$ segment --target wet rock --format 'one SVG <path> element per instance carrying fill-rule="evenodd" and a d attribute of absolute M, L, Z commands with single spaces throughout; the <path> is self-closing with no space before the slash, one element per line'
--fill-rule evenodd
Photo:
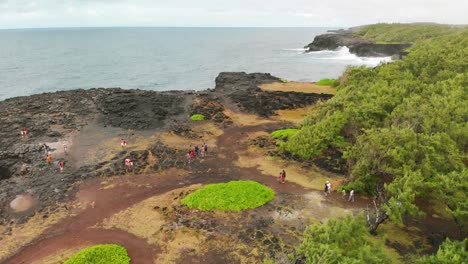
<path fill-rule="evenodd" d="M 408 54 L 404 51 L 412 45 L 406 43 L 402 44 L 378 44 L 370 40 L 364 39 L 357 35 L 356 36 L 352 30 L 344 30 L 339 32 L 319 35 L 314 38 L 313 42 L 305 46 L 308 52 L 326 50 L 335 50 L 340 47 L 348 47 L 350 52 L 362 57 L 377 57 L 396 56 L 401 57 Z"/>

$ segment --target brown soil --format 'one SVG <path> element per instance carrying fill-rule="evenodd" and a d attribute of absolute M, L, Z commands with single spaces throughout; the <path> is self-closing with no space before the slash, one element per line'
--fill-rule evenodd
<path fill-rule="evenodd" d="M 117 243 L 126 247 L 133 263 L 152 263 L 161 248 L 149 245 L 145 240 L 125 231 L 116 229 L 104 229 L 97 227 L 105 219 L 150 197 L 166 193 L 175 189 L 201 183 L 224 182 L 236 179 L 250 179 L 255 180 L 273 188 L 277 194 L 276 201 L 263 209 L 252 210 L 246 215 L 262 217 L 270 215 L 271 211 L 280 210 L 290 201 L 298 200 L 301 196 L 311 192 L 316 192 L 319 196 L 323 196 L 322 191 L 314 191 L 293 183 L 280 184 L 270 175 L 265 175 L 256 168 L 240 168 L 233 163 L 239 159 L 237 152 L 248 149 L 248 143 L 244 139 L 247 134 L 261 134 L 261 132 L 276 129 L 278 124 L 273 121 L 268 124 L 245 126 L 233 125 L 216 139 L 216 149 L 210 149 L 207 158 L 203 160 L 199 159 L 190 165 L 187 176 L 178 176 L 178 171 L 170 170 L 154 175 L 125 175 L 105 181 L 109 188 L 103 188 L 102 179 L 89 180 L 81 184 L 80 189 L 76 196 L 76 200 L 83 208 L 68 208 L 77 214 L 68 217 L 49 228 L 30 244 L 5 261 L 5 263 L 28 263 L 28 261 L 43 258 L 69 248 L 74 248 L 102 243 Z M 328 206 L 343 206 L 348 207 L 352 205 L 343 202 L 338 195 L 333 194 L 324 201 Z M 211 257 L 210 263 L 223 260 L 226 256 L 213 252 L 207 254 Z M 231 229 L 240 223 L 253 224 L 251 219 L 238 222 L 225 221 Z M 358 201 L 353 206 L 363 206 Z M 284 230 L 275 235 L 281 235 Z M 209 215 L 205 217 L 217 218 Z M 229 234 L 235 236 L 237 232 Z"/>

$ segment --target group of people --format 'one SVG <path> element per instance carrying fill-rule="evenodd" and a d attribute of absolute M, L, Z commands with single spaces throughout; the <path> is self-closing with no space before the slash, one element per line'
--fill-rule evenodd
<path fill-rule="evenodd" d="M 196 156 L 198 156 L 202 158 L 205 158 L 208 152 L 208 144 L 204 143 L 203 143 L 200 148 L 199 145 L 194 145 L 196 146 L 192 148 L 191 145 L 187 152 L 186 156 L 189 164 L 194 160 Z"/>
<path fill-rule="evenodd" d="M 279 175 L 279 176 L 277 180 L 279 183 L 283 183 L 284 184 L 285 182 L 286 174 L 285 170 L 282 170 Z"/>
<path fill-rule="evenodd" d="M 342 194 L 342 199 L 345 200 L 347 199 L 348 201 L 353 202 L 354 202 L 354 189 L 350 189 L 352 190 L 350 191 L 348 199 L 346 197 L 347 193 L 346 190 L 343 189 Z"/>

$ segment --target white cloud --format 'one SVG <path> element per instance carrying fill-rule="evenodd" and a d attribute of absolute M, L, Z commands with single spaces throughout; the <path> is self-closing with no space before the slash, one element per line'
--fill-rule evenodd
<path fill-rule="evenodd" d="M 396 0 L 392 1 L 384 0 L 355 0 L 351 1 L 333 0 L 324 1 L 310 0 L 271 0 L 267 1 L 253 0 L 222 1 L 216 0 L 117 0 L 0 0 L 0 28 L 43 27 L 94 26 L 350 26 L 380 22 L 412 22 L 429 21 L 441 23 L 468 24 L 468 19 L 464 11 L 468 9 L 468 0 Z"/>

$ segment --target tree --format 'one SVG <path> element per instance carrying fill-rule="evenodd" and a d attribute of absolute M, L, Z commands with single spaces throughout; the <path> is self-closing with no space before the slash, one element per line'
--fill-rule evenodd
<path fill-rule="evenodd" d="M 468 240 L 466 239 L 462 241 L 452 241 L 448 238 L 439 248 L 435 255 L 427 256 L 422 257 L 416 260 L 416 264 L 461 264 L 468 263 Z"/>
<path fill-rule="evenodd" d="M 304 239 L 297 252 L 305 257 L 305 263 L 322 263 L 326 264 L 341 263 L 390 263 L 389 259 L 383 252 L 383 244 L 371 239 L 366 229 L 364 220 L 362 216 L 354 217 L 350 215 L 341 219 L 330 219 L 328 223 L 321 225 L 312 225 L 307 228 L 304 234 Z"/>

